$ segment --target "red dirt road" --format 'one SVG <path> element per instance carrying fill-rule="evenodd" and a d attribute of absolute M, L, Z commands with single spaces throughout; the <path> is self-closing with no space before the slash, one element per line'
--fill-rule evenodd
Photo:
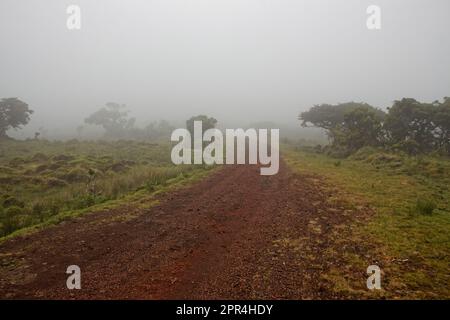
<path fill-rule="evenodd" d="M 333 283 L 323 277 L 329 269 L 346 269 L 342 256 L 343 251 L 357 252 L 362 249 L 354 244 L 336 240 L 336 236 L 346 232 L 353 216 L 342 208 L 327 201 L 331 194 L 325 190 L 323 181 L 315 176 L 294 174 L 282 162 L 280 172 L 273 176 L 261 176 L 257 166 L 225 166 L 201 181 L 173 192 L 159 195 L 160 203 L 148 209 L 136 209 L 131 205 L 108 211 L 85 215 L 31 235 L 12 239 L 0 245 L 0 298 L 99 299 L 283 299 L 340 298 L 332 289 Z M 65 269 L 70 265 L 78 265 L 81 269 L 82 290 L 67 290 Z"/>

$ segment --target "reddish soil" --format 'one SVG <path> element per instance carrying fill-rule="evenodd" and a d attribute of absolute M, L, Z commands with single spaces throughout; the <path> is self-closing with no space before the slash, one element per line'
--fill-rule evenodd
<path fill-rule="evenodd" d="M 360 251 L 357 245 L 336 240 L 336 234 L 347 232 L 348 226 L 355 215 L 347 212 L 343 206 L 330 204 L 331 193 L 318 176 L 293 174 L 282 162 L 279 174 L 272 176 L 261 176 L 257 166 L 224 166 L 200 182 L 159 196 L 159 204 L 148 209 L 136 209 L 132 204 L 113 210 L 86 215 L 24 237 L 17 237 L 0 244 L 0 298 L 81 299 L 275 299 L 341 298 L 332 290 L 333 284 L 322 276 L 330 269 L 346 269 L 342 252 Z M 77 264 L 81 268 L 82 290 L 68 290 L 66 286 L 66 267 Z M 136 216 L 126 219 L 119 219 L 133 211 Z M 362 275 L 361 284 L 366 280 Z"/>

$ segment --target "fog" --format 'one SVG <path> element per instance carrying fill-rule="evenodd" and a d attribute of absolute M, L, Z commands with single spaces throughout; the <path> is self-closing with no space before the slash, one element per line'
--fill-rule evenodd
<path fill-rule="evenodd" d="M 25 137 L 41 126 L 56 132 L 74 132 L 87 116 L 110 101 L 126 104 L 140 126 L 162 118 L 179 124 L 193 115 L 204 114 L 217 118 L 222 125 L 241 125 L 264 120 L 300 127 L 297 115 L 314 104 L 362 101 L 385 109 L 396 99 L 412 97 L 422 101 L 431 101 L 450 95 L 450 2 L 446 0 L 306 0 L 41 0 L 0 0 L 0 97 L 18 97 L 29 104 L 35 112 L 29 125 L 14 134 L 18 137 Z M 71 3 L 81 7 L 81 30 L 68 30 L 66 9 Z M 366 9 L 371 3 L 381 7 L 381 30 L 368 30 Z"/>

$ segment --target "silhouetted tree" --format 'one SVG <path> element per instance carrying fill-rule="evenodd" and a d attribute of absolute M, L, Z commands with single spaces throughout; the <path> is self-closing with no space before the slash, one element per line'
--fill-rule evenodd
<path fill-rule="evenodd" d="M 385 116 L 384 112 L 365 103 L 350 102 L 334 105 L 326 104 L 316 105 L 309 110 L 300 114 L 299 118 L 302 122 L 302 126 L 315 126 L 326 130 L 328 136 L 332 143 L 338 142 L 342 144 L 343 131 L 348 131 L 355 132 L 357 128 L 364 125 L 358 121 L 369 122 L 374 127 L 379 127 Z M 369 135 L 374 136 L 373 132 Z"/>
<path fill-rule="evenodd" d="M 344 121 L 338 130 L 341 130 L 342 134 L 333 142 L 346 147 L 349 152 L 353 152 L 365 146 L 378 146 L 382 144 L 384 135 L 382 125 L 382 123 L 373 108 L 364 107 L 360 107 L 348 112 L 344 116 Z"/>
<path fill-rule="evenodd" d="M 84 120 L 87 124 L 98 125 L 102 126 L 104 128 L 106 136 L 112 138 L 118 138 L 122 137 L 126 134 L 127 130 L 131 130 L 134 126 L 135 122 L 135 118 L 128 118 L 128 111 L 124 110 L 127 106 L 116 103 L 111 102 L 106 104 L 106 106 L 97 111 Z"/>
<path fill-rule="evenodd" d="M 393 103 L 392 107 L 388 108 L 387 114 L 366 104 L 349 103 L 332 106 L 327 104 L 314 106 L 308 111 L 301 113 L 299 118 L 304 126 L 312 125 L 326 130 L 331 141 L 331 146 L 339 150 L 341 154 L 348 154 L 364 146 L 387 146 L 394 149 L 399 149 L 411 154 L 415 154 L 421 152 L 438 151 L 442 153 L 450 154 L 450 98 L 445 97 L 442 103 L 438 101 L 431 103 L 423 103 L 411 98 L 404 98 Z"/>
<path fill-rule="evenodd" d="M 194 135 L 194 121 L 201 121 L 202 123 L 202 129 L 204 133 L 207 129 L 211 129 L 215 127 L 217 123 L 217 121 L 215 118 L 209 117 L 205 115 L 197 115 L 199 116 L 194 116 L 187 120 L 186 123 L 186 127 L 191 134 L 192 138 Z"/>
<path fill-rule="evenodd" d="M 386 118 L 385 127 L 389 135 L 390 143 L 399 147 L 417 145 L 420 151 L 429 151 L 433 149 L 433 145 L 435 141 L 434 131 L 436 127 L 434 120 L 434 114 L 437 109 L 433 104 L 423 104 L 411 98 L 404 98 L 401 100 L 395 101 L 393 105 L 389 110 Z"/>
<path fill-rule="evenodd" d="M 28 123 L 33 112 L 26 103 L 17 98 L 5 98 L 0 101 L 0 138 L 7 137 L 6 133 L 10 128 L 16 129 Z"/>
<path fill-rule="evenodd" d="M 168 121 L 164 120 L 161 120 L 157 122 L 156 121 L 151 123 L 145 127 L 144 131 L 145 133 L 145 137 L 152 140 L 164 137 L 166 137 L 169 139 L 171 133 L 175 128 L 171 125 L 170 125 Z"/>

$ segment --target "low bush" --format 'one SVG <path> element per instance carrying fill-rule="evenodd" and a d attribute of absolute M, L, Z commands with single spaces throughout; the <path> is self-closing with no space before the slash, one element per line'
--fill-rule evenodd
<path fill-rule="evenodd" d="M 415 210 L 418 213 L 424 215 L 431 215 L 436 208 L 437 206 L 435 202 L 429 199 L 418 198 L 416 203 Z"/>
<path fill-rule="evenodd" d="M 21 227 L 20 219 L 23 212 L 23 209 L 17 206 L 12 206 L 4 210 L 2 218 L 2 235 L 7 235 L 13 232 Z"/>
<path fill-rule="evenodd" d="M 22 208 L 25 206 L 24 202 L 17 199 L 15 197 L 6 195 L 3 200 L 2 202 L 2 206 L 5 208 L 16 206 Z"/>

